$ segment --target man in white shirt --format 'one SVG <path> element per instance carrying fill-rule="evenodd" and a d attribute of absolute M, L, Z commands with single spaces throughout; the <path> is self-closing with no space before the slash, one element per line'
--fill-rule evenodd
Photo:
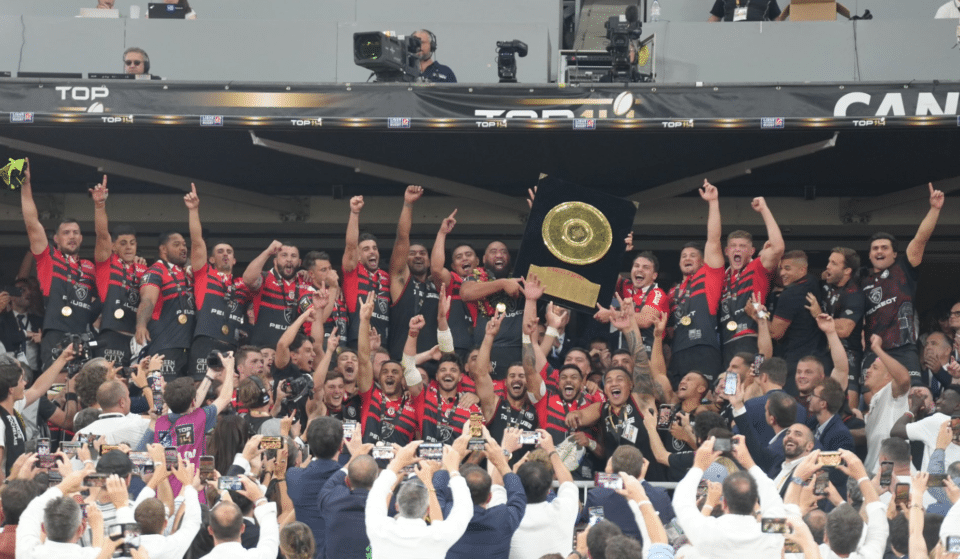
<path fill-rule="evenodd" d="M 241 535 L 245 527 L 241 510 L 237 505 L 231 502 L 221 502 L 211 510 L 209 532 L 213 536 L 214 544 L 213 550 L 201 559 L 276 559 L 279 549 L 279 528 L 277 517 L 276 504 L 267 501 L 259 485 L 246 476 L 239 477 L 244 488 L 238 492 L 255 504 L 254 515 L 260 527 L 260 536 L 257 546 L 252 549 L 243 549 L 241 542 Z"/>
<path fill-rule="evenodd" d="M 141 546 L 149 551 L 150 559 L 182 559 L 191 545 L 202 524 L 202 519 L 197 490 L 200 485 L 199 475 L 194 473 L 193 463 L 185 462 L 176 472 L 182 483 L 180 496 L 182 497 L 185 510 L 179 530 L 168 536 L 163 536 L 167 523 L 165 505 L 158 498 L 149 498 L 140 503 L 134 512 L 135 520 L 141 527 Z"/>
<path fill-rule="evenodd" d="M 878 458 L 881 442 L 890 436 L 891 429 L 899 418 L 908 411 L 908 393 L 910 386 L 910 375 L 905 367 L 883 350 L 881 338 L 875 334 L 870 338 L 871 348 L 877 358 L 866 371 L 864 381 L 865 396 L 869 404 L 869 409 L 865 417 L 868 450 L 867 459 L 863 462 L 868 472 L 876 472 L 878 467 Z"/>
<path fill-rule="evenodd" d="M 935 19 L 955 19 L 960 18 L 960 0 L 950 0 L 939 7 L 935 15 Z"/>
<path fill-rule="evenodd" d="M 460 454 L 449 446 L 444 446 L 442 463 L 450 476 L 449 486 L 453 496 L 453 507 L 443 521 L 434 521 L 428 526 L 423 519 L 429 505 L 429 493 L 426 487 L 414 480 L 401 484 L 396 498 L 398 514 L 394 519 L 387 516 L 388 498 L 401 470 L 406 466 L 417 462 L 416 451 L 422 441 L 414 441 L 403 447 L 394 445 L 395 456 L 373 484 L 366 501 L 365 522 L 373 559 L 444 559 L 450 547 L 462 537 L 473 515 L 473 502 L 465 480 L 459 473 Z"/>
<path fill-rule="evenodd" d="M 571 553 L 574 529 L 579 511 L 579 492 L 568 469 L 555 451 L 552 436 L 544 430 L 538 430 L 540 447 L 549 453 L 552 470 L 541 462 L 525 462 L 517 471 L 527 498 L 527 504 L 523 518 L 511 540 L 510 559 L 538 559 L 545 555 L 558 552 L 565 557 Z M 551 502 L 546 501 L 555 475 L 560 484 L 556 498 Z"/>
<path fill-rule="evenodd" d="M 784 451 L 784 461 L 781 466 L 780 472 L 775 476 L 774 481 L 776 488 L 783 494 L 782 489 L 789 480 L 798 464 L 806 458 L 813 450 L 815 445 L 813 434 L 807 426 L 799 422 L 787 428 L 783 441 Z"/>
<path fill-rule="evenodd" d="M 921 397 L 915 395 L 908 397 L 910 410 L 899 418 L 891 430 L 890 435 L 912 441 L 921 441 L 925 444 L 921 470 L 927 471 L 930 457 L 935 449 L 939 432 L 942 424 L 960 412 L 960 384 L 953 384 L 943 388 L 939 398 L 936 402 L 933 414 L 919 420 L 914 419 L 921 413 L 920 409 L 926 405 Z M 950 464 L 960 459 L 960 447 L 951 441 L 945 450 L 945 463 Z"/>
<path fill-rule="evenodd" d="M 130 399 L 129 390 L 125 382 L 114 380 L 103 383 L 97 390 L 97 402 L 102 411 L 97 420 L 79 432 L 96 437 L 104 436 L 107 444 L 113 445 L 124 444 L 135 448 L 140 442 L 145 432 L 149 428 L 150 420 L 139 415 L 130 413 Z"/>
<path fill-rule="evenodd" d="M 769 534 L 761 532 L 760 524 L 753 515 L 759 499 L 761 517 L 781 518 L 786 516 L 784 505 L 772 481 L 755 463 L 750 455 L 743 436 L 738 434 L 732 451 L 735 459 L 750 472 L 741 471 L 731 474 L 723 481 L 724 513 L 721 517 L 705 516 L 696 508 L 696 490 L 705 469 L 722 454 L 713 450 L 715 437 L 711 437 L 696 451 L 694 465 L 676 487 L 673 504 L 680 526 L 700 556 L 707 556 L 717 559 L 741 559 L 747 557 L 754 559 L 778 559 L 782 557 L 784 537 L 778 534 Z"/>

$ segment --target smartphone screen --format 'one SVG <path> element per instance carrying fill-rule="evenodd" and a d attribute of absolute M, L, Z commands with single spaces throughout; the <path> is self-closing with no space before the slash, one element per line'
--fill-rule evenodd
<path fill-rule="evenodd" d="M 38 467 L 43 468 L 51 468 L 55 466 L 55 461 L 54 457 L 50 455 L 50 442 L 49 438 L 38 438 L 37 441 Z"/>
<path fill-rule="evenodd" d="M 178 459 L 178 450 L 174 447 L 165 447 L 164 452 L 165 462 L 167 470 L 172 470 L 177 469 L 179 464 Z"/>
<path fill-rule="evenodd" d="M 901 483 L 896 485 L 895 493 L 895 497 L 896 505 L 898 506 L 902 505 L 907 506 L 909 505 L 910 496 L 909 494 L 910 488 L 909 484 Z"/>
<path fill-rule="evenodd" d="M 657 428 L 661 430 L 670 430 L 671 420 L 673 412 L 674 406 L 670 404 L 661 404 L 659 407 Z"/>
<path fill-rule="evenodd" d="M 951 418 L 952 440 L 954 444 L 960 445 L 960 416 L 956 416 Z"/>
<path fill-rule="evenodd" d="M 882 461 L 880 469 L 880 478 L 879 482 L 882 487 L 888 487 L 891 483 L 892 479 L 892 475 L 894 463 L 891 461 Z"/>
<path fill-rule="evenodd" d="M 736 373 L 728 372 L 725 377 L 724 394 L 729 395 L 736 394 L 737 390 L 737 377 Z"/>
<path fill-rule="evenodd" d="M 199 457 L 199 473 L 201 482 L 205 482 L 214 478 L 214 457 L 211 455 L 203 455 Z"/>
<path fill-rule="evenodd" d="M 732 450 L 732 439 L 728 438 L 717 438 L 714 442 L 713 450 L 715 451 L 728 452 Z"/>
<path fill-rule="evenodd" d="M 817 473 L 813 491 L 814 495 L 824 495 L 827 493 L 827 489 L 830 482 L 829 479 L 829 473 L 825 471 L 821 471 Z"/>
<path fill-rule="evenodd" d="M 751 372 L 753 376 L 760 376 L 760 367 L 764 361 L 764 354 L 757 354 L 754 359 L 752 370 Z"/>

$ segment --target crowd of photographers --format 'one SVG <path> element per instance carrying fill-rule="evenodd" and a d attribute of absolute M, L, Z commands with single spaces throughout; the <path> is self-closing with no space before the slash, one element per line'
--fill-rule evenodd
<path fill-rule="evenodd" d="M 406 188 L 389 264 L 381 269 L 377 238 L 359 231 L 363 197 L 352 198 L 341 266 L 323 252 L 306 253 L 275 240 L 236 277 L 232 246 L 204 241 L 196 189 L 185 196 L 190 245 L 179 232 L 163 232 L 151 264 L 131 227 L 108 225 L 106 178 L 92 190 L 96 235 L 93 261 L 82 259 L 79 223 L 65 219 L 49 240 L 34 204 L 28 164 L 20 194 L 35 269 L 1 294 L 0 416 L 3 475 L 0 559 L 78 554 L 88 558 L 275 557 L 623 558 L 652 557 L 955 557 L 960 553 L 960 367 L 957 363 L 960 302 L 921 330 L 914 304 L 920 263 L 944 202 L 944 194 L 930 187 L 929 212 L 902 254 L 891 235 L 875 234 L 863 269 L 856 250 L 837 246 L 820 278 L 809 274 L 805 253 L 787 248 L 771 211 L 762 197 L 752 201 L 769 239 L 757 254 L 750 234 L 735 230 L 722 246 L 719 192 L 706 181 L 700 193 L 708 208 L 707 243 L 685 247 L 680 256 L 681 281 L 669 291 L 658 287 L 659 262 L 651 252 L 638 252 L 617 284 L 615 298 L 592 316 L 574 313 L 555 302 L 553 278 L 511 277 L 507 246 L 495 241 L 480 256 L 470 244 L 448 245 L 457 211 L 442 222 L 432 247 L 409 240 L 415 206 L 424 189 Z"/>

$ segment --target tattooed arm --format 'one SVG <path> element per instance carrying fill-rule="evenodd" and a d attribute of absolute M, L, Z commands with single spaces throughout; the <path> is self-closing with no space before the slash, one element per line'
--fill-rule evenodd
<path fill-rule="evenodd" d="M 651 375 L 652 371 L 648 355 L 642 342 L 642 337 L 634 316 L 635 311 L 632 304 L 625 304 L 617 294 L 620 305 L 620 310 L 615 312 L 611 324 L 621 332 L 634 361 L 633 375 L 634 379 L 634 386 L 638 385 L 638 379 L 640 375 Z"/>

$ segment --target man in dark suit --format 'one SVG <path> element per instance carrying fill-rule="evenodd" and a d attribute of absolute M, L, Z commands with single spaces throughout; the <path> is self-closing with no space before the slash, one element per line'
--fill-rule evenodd
<path fill-rule="evenodd" d="M 647 462 L 636 447 L 628 446 L 620 446 L 614 452 L 607 465 L 607 473 L 625 472 L 640 479 L 648 498 L 664 524 L 674 519 L 675 515 L 669 495 L 663 490 L 652 486 L 643 480 L 647 467 Z M 628 505 L 627 499 L 612 489 L 598 487 L 588 492 L 587 501 L 581 512 L 578 523 L 585 523 L 589 521 L 589 511 L 602 506 L 604 518 L 616 524 L 626 536 L 642 541 L 639 528 L 636 523 L 635 517 Z"/>
<path fill-rule="evenodd" d="M 759 374 L 757 381 L 764 393 L 763 395 L 746 401 L 745 406 L 749 424 L 752 425 L 759 441 L 771 441 L 777 433 L 767 422 L 766 413 L 766 405 L 770 395 L 774 391 L 782 391 L 787 378 L 787 364 L 782 358 L 774 357 L 764 361 L 759 368 Z M 789 425 L 795 422 L 800 423 L 806 423 L 807 416 L 806 411 L 802 406 L 798 406 L 794 419 L 784 425 Z M 737 431 L 743 434 L 742 420 L 737 426 Z"/>
<path fill-rule="evenodd" d="M 773 439 L 765 439 L 755 428 L 741 400 L 742 394 L 738 388 L 738 393 L 730 397 L 735 423 L 743 436 L 750 452 L 758 466 L 766 472 L 778 472 L 784 459 L 784 450 L 783 445 L 786 429 L 791 425 L 795 423 L 797 403 L 793 397 L 781 391 L 773 391 L 764 396 L 768 399 L 764 410 L 765 422 L 774 434 Z"/>
<path fill-rule="evenodd" d="M 490 506 L 492 479 L 486 471 L 475 465 L 467 464 L 461 466 L 460 473 L 466 480 L 474 505 L 473 516 L 464 534 L 448 551 L 446 559 L 474 559 L 480 557 L 487 559 L 508 559 L 511 540 L 524 515 L 526 504 L 526 496 L 522 483 L 517 475 L 512 472 L 502 449 L 488 434 L 485 438 L 487 459 L 496 469 L 502 478 L 507 494 L 507 503 Z M 446 519 L 453 506 L 453 497 L 449 486 L 449 473 L 443 470 L 434 474 L 433 483 L 440 506 Z"/>
<path fill-rule="evenodd" d="M 849 429 L 837 413 L 843 405 L 845 396 L 844 391 L 836 380 L 827 377 L 814 388 L 810 402 L 810 411 L 817 424 L 813 428 L 820 448 L 825 451 L 834 451 L 842 449 L 854 451 L 854 441 Z"/>
<path fill-rule="evenodd" d="M 318 559 L 325 558 L 325 523 L 319 504 L 319 495 L 327 480 L 342 467 L 338 460 L 343 441 L 343 424 L 336 418 L 327 416 L 313 420 L 308 427 L 307 439 L 313 459 L 306 468 L 290 468 L 287 473 L 287 492 L 293 502 L 297 520 L 309 526 L 314 536 Z"/>
<path fill-rule="evenodd" d="M 347 466 L 333 474 L 321 490 L 319 506 L 324 519 L 326 532 L 325 539 L 326 557 L 339 557 L 345 559 L 365 559 L 370 543 L 365 530 L 357 528 L 365 526 L 365 506 L 369 491 L 379 472 L 376 461 L 370 455 L 358 453 Z"/>
<path fill-rule="evenodd" d="M 31 298 L 33 292 L 25 280 L 19 280 L 9 292 L 0 292 L 0 341 L 7 352 L 12 353 L 17 359 L 25 362 L 35 371 L 39 371 L 39 344 L 43 320 L 41 316 L 28 312 L 32 304 Z"/>

